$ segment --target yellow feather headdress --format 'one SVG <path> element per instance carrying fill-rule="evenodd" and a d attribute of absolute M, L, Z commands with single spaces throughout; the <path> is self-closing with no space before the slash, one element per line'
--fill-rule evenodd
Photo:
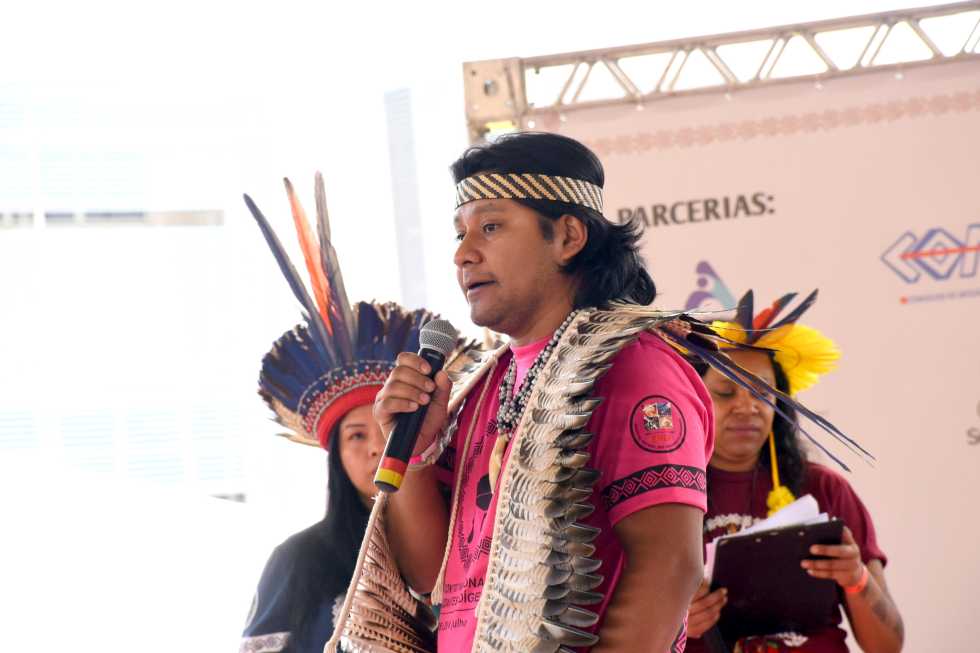
<path fill-rule="evenodd" d="M 796 323 L 817 299 L 816 289 L 784 318 L 776 323 L 776 319 L 795 297 L 795 292 L 785 295 L 755 316 L 753 291 L 749 290 L 739 301 L 735 322 L 714 321 L 711 325 L 712 330 L 733 345 L 748 345 L 755 348 L 772 351 L 774 360 L 785 373 L 789 385 L 787 394 L 792 397 L 815 384 L 820 376 L 834 369 L 841 354 L 835 343 L 815 329 Z M 774 435 L 771 431 L 768 438 L 773 488 L 766 499 L 770 517 L 797 499 L 788 488 L 781 483 L 775 445 Z"/>
<path fill-rule="evenodd" d="M 757 315 L 753 315 L 754 292 L 750 290 L 739 300 L 735 322 L 714 321 L 710 326 L 718 335 L 732 342 L 772 351 L 776 362 L 787 376 L 791 396 L 814 385 L 822 375 L 834 369 L 841 353 L 834 342 L 814 328 L 797 324 L 797 320 L 815 303 L 818 292 L 814 291 L 782 320 L 775 320 L 795 297 L 796 293 L 786 294 Z"/>

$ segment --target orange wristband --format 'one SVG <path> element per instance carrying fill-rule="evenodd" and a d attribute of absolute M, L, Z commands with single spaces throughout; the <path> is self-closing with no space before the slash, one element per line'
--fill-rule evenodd
<path fill-rule="evenodd" d="M 859 580 L 856 584 L 844 587 L 844 592 L 848 595 L 860 594 L 866 587 L 869 581 L 870 575 L 866 565 L 862 565 L 862 574 Z"/>

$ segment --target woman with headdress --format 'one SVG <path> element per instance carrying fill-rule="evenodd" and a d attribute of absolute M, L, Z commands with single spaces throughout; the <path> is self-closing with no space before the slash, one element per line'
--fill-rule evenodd
<path fill-rule="evenodd" d="M 695 363 L 712 397 L 715 414 L 715 448 L 708 467 L 708 511 L 705 516 L 704 535 L 705 545 L 720 535 L 738 532 L 783 508 L 799 496 L 813 495 L 822 511 L 845 522 L 843 540 L 837 546 L 815 546 L 810 553 L 823 559 L 808 559 L 800 563 L 813 578 L 832 579 L 840 589 L 840 602 L 862 651 L 893 652 L 901 650 L 904 635 L 901 615 L 888 591 L 884 574 L 886 557 L 878 546 L 871 516 L 848 482 L 840 474 L 808 460 L 799 440 L 795 407 L 774 396 L 781 415 L 755 394 L 703 364 Z M 740 300 L 735 322 L 716 322 L 711 325 L 715 332 L 732 343 L 751 346 L 728 349 L 729 356 L 739 365 L 790 397 L 812 386 L 820 376 L 833 369 L 840 354 L 834 343 L 814 329 L 797 323 L 798 318 L 816 301 L 816 290 L 782 320 L 776 320 L 796 295 L 788 294 L 755 316 L 751 290 Z M 762 633 L 726 644 L 743 653 L 795 651 L 831 653 L 848 651 L 838 612 L 830 617 L 838 624 L 805 633 Z M 688 616 L 689 637 L 687 650 L 695 653 L 711 650 L 702 636 L 717 624 L 729 599 L 725 587 L 710 592 L 706 581 L 695 595 Z"/>
<path fill-rule="evenodd" d="M 407 311 L 396 304 L 357 303 L 349 306 L 327 223 L 322 178 L 316 176 L 319 245 L 287 180 L 286 184 L 300 243 L 311 279 L 312 299 L 263 215 L 247 195 L 245 199 L 291 287 L 305 310 L 305 321 L 280 337 L 262 361 L 258 392 L 274 412 L 276 421 L 289 429 L 288 439 L 327 451 L 328 491 L 326 516 L 316 524 L 288 538 L 274 550 L 262 574 L 240 646 L 240 653 L 320 653 L 333 632 L 335 618 L 349 585 L 376 490 L 372 481 L 386 442 L 372 415 L 372 404 L 401 351 L 418 351 L 420 327 L 432 317 L 424 310 Z"/>

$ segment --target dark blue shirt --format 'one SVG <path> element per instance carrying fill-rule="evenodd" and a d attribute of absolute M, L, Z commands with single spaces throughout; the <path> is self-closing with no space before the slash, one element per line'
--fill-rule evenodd
<path fill-rule="evenodd" d="M 290 633 L 290 600 L 295 589 L 296 565 L 300 552 L 317 550 L 312 541 L 317 538 L 314 526 L 292 536 L 275 548 L 262 573 L 247 624 L 244 630 L 240 653 L 273 653 L 284 650 L 288 642 L 290 653 L 322 653 L 324 646 L 331 636 L 334 628 L 333 614 L 337 596 L 324 597 L 303 633 Z"/>

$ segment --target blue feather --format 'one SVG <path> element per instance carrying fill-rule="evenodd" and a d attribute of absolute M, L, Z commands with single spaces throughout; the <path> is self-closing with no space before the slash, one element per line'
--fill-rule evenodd
<path fill-rule="evenodd" d="M 370 302 L 360 302 L 355 305 L 356 312 L 356 323 L 357 327 L 356 346 L 354 353 L 355 358 L 359 360 L 380 360 L 378 353 L 379 349 L 378 345 L 384 326 L 383 321 L 379 312 L 379 307 Z"/>
<path fill-rule="evenodd" d="M 739 301 L 737 309 L 735 321 L 748 333 L 752 330 L 754 312 L 754 295 L 752 290 L 748 290 Z"/>
<path fill-rule="evenodd" d="M 782 326 L 796 322 L 816 301 L 819 289 L 815 289 L 812 293 L 805 298 L 799 305 L 784 318 L 777 323 L 771 326 L 770 329 L 774 330 Z"/>
<path fill-rule="evenodd" d="M 312 326 L 315 337 L 311 338 L 312 343 L 326 368 L 332 367 L 337 358 L 336 352 L 333 347 L 325 326 L 307 290 L 279 240 L 267 220 L 249 196 L 245 193 L 244 198 L 245 202 L 263 234 L 280 268 L 295 296 L 305 310 L 303 317 L 306 322 Z"/>
<path fill-rule="evenodd" d="M 842 443 L 853 452 L 862 454 L 873 461 L 873 456 L 856 442 L 823 417 L 815 413 L 790 396 L 770 386 L 765 381 L 737 365 L 726 355 L 714 349 L 714 342 L 705 347 L 701 338 L 679 338 L 665 329 L 659 329 L 659 333 L 677 346 L 682 347 L 695 357 L 706 363 L 733 382 L 749 391 L 752 396 L 773 408 L 775 412 L 788 421 L 793 422 L 790 416 L 780 408 L 778 401 L 770 398 L 766 393 L 761 392 L 758 388 L 765 387 L 780 399 Z M 800 432 L 817 447 L 846 471 L 851 469 L 797 422 L 797 426 Z M 745 347 L 749 350 L 759 348 Z"/>

